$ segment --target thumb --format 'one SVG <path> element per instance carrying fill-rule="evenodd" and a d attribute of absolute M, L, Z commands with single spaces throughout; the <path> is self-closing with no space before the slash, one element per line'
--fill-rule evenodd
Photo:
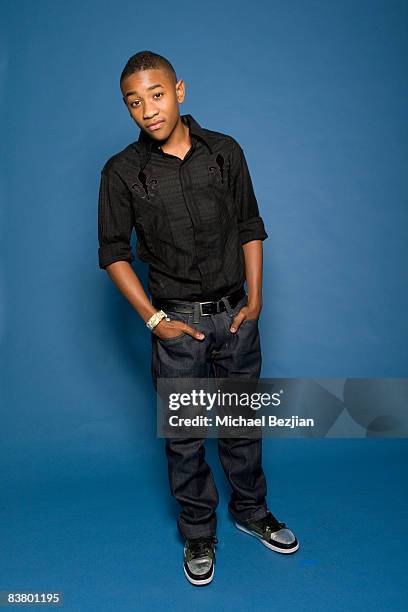
<path fill-rule="evenodd" d="M 240 317 L 238 316 L 233 319 L 230 329 L 231 332 L 235 333 L 238 329 L 241 323 L 243 317 Z"/>
<path fill-rule="evenodd" d="M 200 331 L 193 328 L 189 326 L 188 325 L 185 331 L 189 334 L 197 339 L 201 339 L 205 338 L 205 334 Z"/>

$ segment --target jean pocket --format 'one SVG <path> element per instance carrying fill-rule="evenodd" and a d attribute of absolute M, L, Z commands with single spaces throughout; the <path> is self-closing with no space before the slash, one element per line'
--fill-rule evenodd
<path fill-rule="evenodd" d="M 241 309 L 247 304 L 248 296 L 246 293 L 245 296 L 242 298 L 240 300 L 237 305 L 233 308 L 232 307 L 232 311 L 229 316 L 230 316 L 231 319 L 236 316 Z"/>
<path fill-rule="evenodd" d="M 259 319 L 251 319 L 247 318 L 242 321 L 241 326 L 247 324 L 257 324 L 259 323 Z"/>
<path fill-rule="evenodd" d="M 192 319 L 192 313 L 184 313 L 169 311 L 167 309 L 166 313 L 172 321 L 173 320 L 180 321 L 185 323 L 190 326 Z M 181 340 L 186 337 L 192 337 L 187 333 L 183 331 L 176 336 L 168 338 L 161 338 L 157 336 L 158 340 L 162 343 L 169 344 L 177 342 Z"/>

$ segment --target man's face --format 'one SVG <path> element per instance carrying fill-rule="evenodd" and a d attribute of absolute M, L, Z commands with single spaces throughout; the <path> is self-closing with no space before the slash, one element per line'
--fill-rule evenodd
<path fill-rule="evenodd" d="M 179 105 L 184 99 L 184 83 L 182 79 L 176 83 L 169 73 L 162 69 L 148 69 L 131 74 L 122 81 L 121 88 L 123 99 L 131 116 L 140 128 L 155 140 L 165 140 L 173 130 L 179 118 Z"/>

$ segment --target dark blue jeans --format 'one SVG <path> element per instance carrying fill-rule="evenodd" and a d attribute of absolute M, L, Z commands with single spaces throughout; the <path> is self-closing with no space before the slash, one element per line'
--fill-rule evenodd
<path fill-rule="evenodd" d="M 151 370 L 154 385 L 157 391 L 157 378 L 176 378 L 180 377 L 195 378 L 206 378 L 215 376 L 219 378 L 242 378 L 259 379 L 262 360 L 258 320 L 245 320 L 234 335 L 229 329 L 233 317 L 247 302 L 247 294 L 232 310 L 226 300 L 227 311 L 212 315 L 202 316 L 198 314 L 166 311 L 170 318 L 182 321 L 202 331 L 206 336 L 204 340 L 197 340 L 184 332 L 176 337 L 163 340 L 152 334 L 152 359 Z M 216 534 L 217 519 L 216 513 L 219 497 L 211 469 L 205 460 L 205 439 L 166 438 L 165 447 L 168 463 L 168 472 L 171 492 L 182 508 L 178 518 L 178 528 L 185 538 L 207 537 Z M 267 485 L 262 466 L 262 437 L 253 439 L 233 438 L 218 438 L 218 450 L 221 464 L 232 489 L 232 493 L 228 507 L 232 516 L 242 522 L 250 518 L 256 520 L 266 515 L 267 509 L 266 501 Z"/>

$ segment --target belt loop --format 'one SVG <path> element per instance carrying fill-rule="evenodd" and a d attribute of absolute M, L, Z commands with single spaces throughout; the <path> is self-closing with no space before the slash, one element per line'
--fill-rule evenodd
<path fill-rule="evenodd" d="M 200 303 L 198 302 L 194 302 L 194 313 L 193 320 L 194 324 L 198 324 L 200 317 Z"/>
<path fill-rule="evenodd" d="M 222 301 L 224 304 L 227 311 L 228 315 L 232 317 L 233 315 L 233 311 L 231 307 L 227 298 L 226 297 L 222 297 L 220 301 Z"/>

